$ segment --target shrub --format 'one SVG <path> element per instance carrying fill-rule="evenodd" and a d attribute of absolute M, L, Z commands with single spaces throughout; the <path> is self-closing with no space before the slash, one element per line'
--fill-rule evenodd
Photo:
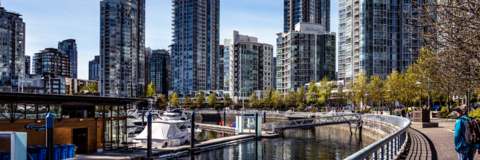
<path fill-rule="evenodd" d="M 468 116 L 471 118 L 475 119 L 480 120 L 480 108 L 477 108 L 475 111 L 471 112 L 469 112 Z"/>
<path fill-rule="evenodd" d="M 222 105 L 220 104 L 215 104 L 214 107 L 215 110 L 218 110 L 222 108 Z"/>

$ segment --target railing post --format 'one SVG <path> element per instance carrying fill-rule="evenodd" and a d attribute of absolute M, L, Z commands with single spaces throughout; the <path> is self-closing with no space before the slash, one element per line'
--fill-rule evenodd
<path fill-rule="evenodd" d="M 393 149 L 394 151 L 393 144 L 393 140 L 389 142 L 390 144 L 390 159 L 393 159 Z"/>
<path fill-rule="evenodd" d="M 397 143 L 398 139 L 397 138 L 399 137 L 397 137 L 392 140 L 393 142 L 393 147 L 394 145 L 393 150 L 393 154 L 391 155 L 396 155 L 397 154 L 397 150 L 398 146 Z"/>
<path fill-rule="evenodd" d="M 385 154 L 387 160 L 389 156 L 389 145 L 387 142 L 386 147 L 385 153 L 386 152 Z"/>
<path fill-rule="evenodd" d="M 384 147 L 383 145 L 380 149 L 380 159 L 383 160 L 384 158 L 384 153 L 385 155 L 384 151 Z"/>
<path fill-rule="evenodd" d="M 373 159 L 376 160 L 377 160 L 377 152 L 376 150 L 373 154 Z"/>

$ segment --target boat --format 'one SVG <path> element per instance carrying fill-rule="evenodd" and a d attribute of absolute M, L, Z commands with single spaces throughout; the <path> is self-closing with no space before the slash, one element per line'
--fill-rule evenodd
<path fill-rule="evenodd" d="M 167 120 L 163 121 L 156 121 L 152 123 L 152 148 L 161 148 L 168 147 L 177 146 L 185 144 L 188 144 L 191 138 L 191 128 L 190 128 L 183 124 L 186 122 L 183 120 Z M 132 140 L 134 142 L 139 142 L 137 145 L 147 147 L 147 135 L 148 129 L 144 129 L 141 133 Z M 195 139 L 202 132 L 201 129 L 195 129 L 193 134 Z"/>
<path fill-rule="evenodd" d="M 182 111 L 181 111 L 178 109 L 170 109 L 166 110 L 160 118 L 159 120 L 165 121 L 174 120 L 187 120 L 187 115 L 184 110 Z"/>
<path fill-rule="evenodd" d="M 137 126 L 145 126 L 147 122 L 147 117 L 145 116 L 147 115 L 143 116 L 143 122 L 142 119 L 142 115 L 140 112 L 133 121 L 132 123 Z M 152 115 L 152 119 L 155 120 L 159 119 L 160 115 L 159 113 L 154 112 L 150 112 Z"/>

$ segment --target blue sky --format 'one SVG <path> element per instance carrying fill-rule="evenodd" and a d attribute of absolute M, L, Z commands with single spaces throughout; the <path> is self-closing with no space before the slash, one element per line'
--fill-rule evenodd
<path fill-rule="evenodd" d="M 73 38 L 77 40 L 78 54 L 78 77 L 81 79 L 88 79 L 88 61 L 92 60 L 94 56 L 99 54 L 100 32 L 100 0 L 3 0 L 0 5 L 7 10 L 18 12 L 22 15 L 23 19 L 26 24 L 26 55 L 32 56 L 40 50 L 50 47 L 57 48 L 58 42 L 67 39 Z M 275 46 L 276 33 L 283 31 L 283 0 L 222 0 L 220 10 L 220 43 L 223 44 L 223 40 L 231 38 L 234 30 L 240 31 L 240 34 L 258 37 L 259 42 L 263 43 L 267 43 Z M 172 4 L 171 0 L 146 0 L 146 46 L 155 49 L 167 49 L 167 46 L 171 44 L 172 28 Z M 338 24 L 338 0 L 331 0 L 331 31 L 337 32 Z"/>

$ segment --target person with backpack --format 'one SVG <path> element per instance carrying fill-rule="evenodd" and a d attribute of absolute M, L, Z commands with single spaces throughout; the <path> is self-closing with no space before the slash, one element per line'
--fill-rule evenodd
<path fill-rule="evenodd" d="M 480 141 L 475 140 L 480 138 L 474 134 L 479 132 L 478 121 L 472 119 L 466 115 L 468 109 L 466 105 L 463 105 L 456 109 L 457 121 L 456 120 L 455 127 L 454 140 L 455 148 L 458 153 L 459 160 L 473 160 L 476 152 L 480 147 Z"/>

